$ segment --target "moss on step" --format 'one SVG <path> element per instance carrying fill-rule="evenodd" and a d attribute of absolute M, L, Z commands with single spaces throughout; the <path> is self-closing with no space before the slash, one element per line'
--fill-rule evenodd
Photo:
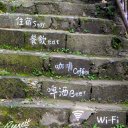
<path fill-rule="evenodd" d="M 37 92 L 35 91 L 34 90 L 32 87 L 28 87 L 24 82 L 19 79 L 15 79 L 9 78 L 5 79 L 7 78 L 2 78 L 4 79 L 0 79 L 0 98 L 12 99 L 13 98 L 24 98 L 32 96 L 37 96 L 38 90 Z"/>
<path fill-rule="evenodd" d="M 35 68 L 39 70 L 43 69 L 42 68 L 43 60 L 39 57 L 37 56 L 25 55 L 11 54 L 7 56 L 6 54 L 1 54 L 0 59 L 1 61 L 0 65 L 2 69 L 6 69 L 10 72 L 19 73 L 24 73 L 22 74 L 26 73 L 24 74 L 28 73 L 31 74 L 31 73 Z"/>
<path fill-rule="evenodd" d="M 12 107 L 0 107 L 0 114 L 1 112 L 0 123 L 1 121 L 3 125 L 6 125 L 8 122 L 13 121 L 16 123 L 21 123 L 25 121 L 27 119 L 31 119 L 32 121 L 30 123 L 30 128 L 36 127 L 37 126 L 39 128 L 44 128 L 39 126 L 39 121 L 42 115 L 43 111 L 42 109 L 27 108 L 23 108 L 19 107 L 21 108 L 10 106 Z"/>
<path fill-rule="evenodd" d="M 4 14 L 7 10 L 7 9 L 6 5 L 1 2 L 0 3 L 0 12 L 4 12 Z"/>

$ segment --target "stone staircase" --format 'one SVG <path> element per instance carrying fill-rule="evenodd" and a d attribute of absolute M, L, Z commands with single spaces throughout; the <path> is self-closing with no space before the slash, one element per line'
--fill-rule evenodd
<path fill-rule="evenodd" d="M 0 120 L 2 128 L 10 121 L 14 121 L 16 123 L 23 123 L 27 118 L 31 120 L 29 128 L 124 128 L 128 128 L 128 46 L 128 42 L 125 28 L 121 19 L 115 3 L 110 0 L 103 4 L 100 0 L 22 0 L 0 0 L 0 8 L 1 12 L 0 17 L 0 100 Z M 11 126 L 14 124 L 7 124 Z"/>

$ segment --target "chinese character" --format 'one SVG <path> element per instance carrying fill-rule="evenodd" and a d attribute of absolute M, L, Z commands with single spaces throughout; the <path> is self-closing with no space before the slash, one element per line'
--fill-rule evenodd
<path fill-rule="evenodd" d="M 58 92 L 60 92 L 59 96 L 64 96 L 64 97 L 68 96 L 69 90 L 68 92 L 67 87 L 63 87 L 63 89 Z M 60 87 L 59 89 L 61 89 Z"/>
<path fill-rule="evenodd" d="M 52 87 L 47 89 L 47 91 L 51 94 L 49 95 L 53 95 L 54 99 L 56 98 L 56 94 L 58 93 L 57 88 L 57 86 L 56 88 L 53 84 Z"/>
<path fill-rule="evenodd" d="M 30 40 L 32 45 L 36 45 L 37 43 L 36 44 L 37 38 L 35 34 L 34 34 L 32 35 L 31 36 Z"/>
<path fill-rule="evenodd" d="M 45 40 L 46 42 L 47 38 L 41 35 L 38 37 L 39 44 L 43 44 L 46 45 Z"/>
<path fill-rule="evenodd" d="M 55 65 L 55 67 L 57 70 L 64 69 L 64 64 L 61 63 L 61 62 L 57 65 Z"/>
<path fill-rule="evenodd" d="M 72 62 L 68 62 L 70 63 L 66 64 L 66 68 L 68 69 L 68 73 L 69 72 L 73 70 L 73 66 Z"/>
<path fill-rule="evenodd" d="M 32 26 L 32 18 L 28 18 L 28 16 L 25 20 L 26 27 L 27 26 Z"/>
<path fill-rule="evenodd" d="M 21 26 L 24 25 L 23 22 L 23 18 L 18 17 L 16 20 L 17 21 L 17 25 Z"/>

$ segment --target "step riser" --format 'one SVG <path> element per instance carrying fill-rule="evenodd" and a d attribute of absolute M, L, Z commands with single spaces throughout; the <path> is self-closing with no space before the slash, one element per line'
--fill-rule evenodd
<path fill-rule="evenodd" d="M 84 59 L 86 58 L 81 59 L 77 58 L 73 58 L 69 56 L 62 57 L 58 57 L 54 56 L 55 57 L 51 57 L 50 60 L 51 70 L 57 74 L 63 75 L 76 76 L 86 76 L 92 73 L 93 74 L 97 74 L 99 76 L 104 78 L 108 76 L 109 78 L 113 78 L 119 77 L 116 79 L 120 79 L 121 77 L 127 79 L 126 75 L 127 73 L 127 60 L 109 59 L 106 58 L 102 59 L 94 58 L 92 59 L 91 57 L 89 58 Z M 44 65 L 45 69 L 49 69 L 45 66 L 47 63 Z"/>
<path fill-rule="evenodd" d="M 96 6 L 94 5 L 78 4 L 66 2 L 38 2 L 34 4 L 33 3 L 29 5 L 23 5 L 23 6 L 19 4 L 17 7 L 14 5 L 8 5 L 7 12 L 23 13 L 30 14 L 48 14 L 65 15 L 69 15 L 86 16 L 90 16 L 105 17 L 105 18 L 108 16 L 104 15 L 105 13 L 101 15 L 96 15 L 97 9 L 96 11 Z M 98 5 L 104 7 L 107 5 L 105 4 L 100 4 L 102 3 L 96 5 Z"/>
<path fill-rule="evenodd" d="M 39 50 L 54 51 L 58 51 L 59 48 L 62 52 L 62 49 L 68 50 L 68 52 L 80 52 L 84 54 L 96 55 L 109 56 L 115 56 L 119 55 L 120 52 L 128 48 L 127 43 L 128 41 L 123 39 L 124 38 L 116 38 L 116 36 L 107 35 L 103 35 L 83 34 L 73 34 L 67 33 L 63 31 L 56 32 L 52 31 L 43 31 L 45 32 L 40 31 L 22 30 L 4 29 L 0 29 L 0 42 L 1 48 L 3 44 L 6 45 L 17 47 L 29 50 Z M 117 42 L 115 41 L 116 39 L 117 41 Z"/>
<path fill-rule="evenodd" d="M 93 79 L 97 79 L 100 77 L 103 79 L 128 79 L 127 76 L 127 72 L 128 68 L 127 59 L 111 58 L 103 58 L 83 57 L 60 55 L 61 56 L 54 55 L 50 55 L 38 53 L 32 53 L 34 54 L 29 53 L 25 53 L 23 54 L 19 52 L 14 52 L 8 51 L 7 50 L 5 54 L 2 50 L 1 52 L 0 57 L 0 68 L 5 69 L 13 73 L 23 73 L 32 75 L 33 73 L 40 72 L 46 72 L 44 73 L 45 75 L 48 71 L 49 72 L 51 73 L 49 75 L 53 76 L 57 75 L 66 76 L 83 77 L 87 78 L 88 74 L 89 75 L 95 78 Z M 92 75 L 95 74 L 95 76 Z"/>
<path fill-rule="evenodd" d="M 43 79 L 23 78 L 10 78 L 4 77 L 0 79 L 0 87 L 1 89 L 0 98 L 18 98 L 36 97 L 38 96 L 44 98 L 60 99 L 65 100 L 77 101 L 81 101 L 81 102 L 93 100 L 93 101 L 104 102 L 120 102 L 124 101 L 128 99 L 127 90 L 128 92 L 128 83 L 126 82 L 121 82 L 117 83 L 111 82 L 112 83 L 102 82 L 96 83 L 89 81 L 84 81 L 83 83 L 79 83 L 78 80 L 76 83 L 72 81 L 65 81 L 47 79 Z M 8 87 L 11 85 L 11 88 Z M 19 84 L 20 82 L 20 86 Z M 11 94 L 10 92 L 11 90 Z"/>
<path fill-rule="evenodd" d="M 45 107 L 41 108 L 37 107 L 38 108 L 31 107 L 30 109 L 29 104 L 28 107 L 18 107 L 17 105 L 13 105 L 13 107 L 1 107 L 1 117 L 2 117 L 0 121 L 3 121 L 5 118 L 8 123 L 10 120 L 14 120 L 18 121 L 23 122 L 27 119 L 31 119 L 31 122 L 28 124 L 31 126 L 37 125 L 38 126 L 45 126 L 51 128 L 54 126 L 55 127 L 61 128 L 65 126 L 63 125 L 75 126 L 79 127 L 84 126 L 86 126 L 84 123 L 84 125 L 80 124 L 74 124 L 77 122 L 75 117 L 73 113 L 74 111 L 79 110 L 76 106 L 74 106 L 74 110 L 70 108 L 54 108 L 48 107 L 50 108 Z M 83 113 L 81 117 L 80 122 L 85 121 L 89 127 L 93 127 L 95 123 L 96 124 L 99 124 L 97 125 L 101 127 L 99 128 L 109 128 L 116 125 L 117 124 L 122 124 L 126 125 L 126 112 L 107 111 L 101 111 L 97 110 L 97 111 L 82 109 L 80 109 Z M 105 121 L 102 122 L 104 123 L 99 123 L 99 119 L 103 119 L 103 121 L 105 117 Z M 3 113 L 7 113 L 8 111 L 8 116 L 4 116 L 6 115 Z M 28 105 L 23 105 L 23 106 L 27 106 Z M 10 118 L 13 117 L 12 119 Z M 18 112 L 18 116 L 17 114 Z M 60 119 L 61 117 L 61 121 Z"/>
<path fill-rule="evenodd" d="M 70 32 L 71 30 L 75 32 L 90 33 L 98 34 L 102 33 L 107 34 L 117 34 L 117 35 L 121 34 L 121 35 L 125 34 L 126 31 L 124 27 L 120 25 L 118 25 L 118 26 L 111 21 L 104 20 L 98 19 L 84 18 L 66 17 L 62 17 L 44 16 L 39 16 L 23 15 L 19 14 L 15 15 L 10 15 L 6 14 L 8 15 L 0 15 L 0 27 L 5 28 L 21 28 L 46 29 L 50 29 L 48 28 L 59 30 L 65 30 Z"/>
<path fill-rule="evenodd" d="M 1 46 L 2 44 L 7 45 L 5 44 L 12 46 L 30 50 L 32 49 L 33 50 L 45 50 L 45 48 L 48 52 L 49 50 L 51 51 L 55 51 L 53 50 L 65 48 L 66 39 L 66 35 L 63 33 L 54 33 L 50 32 L 52 33 L 46 32 L 47 33 L 43 32 L 31 32 L 25 31 L 27 32 L 23 31 L 25 32 L 19 31 L 0 31 L 0 35 L 2 35 L 0 40 L 1 44 L 0 42 Z M 42 37 L 43 39 L 44 37 L 44 43 L 43 41 Z"/>
<path fill-rule="evenodd" d="M 36 14 L 34 13 L 39 14 L 49 14 L 64 15 L 76 15 L 83 16 L 83 14 L 87 15 L 87 17 L 90 13 L 89 14 L 90 9 L 94 9 L 93 10 L 94 12 L 95 8 L 94 6 L 90 7 L 91 8 L 87 10 L 85 10 L 83 9 L 87 7 L 83 5 L 72 4 L 70 3 L 54 3 L 50 2 L 52 3 L 42 2 L 44 3 L 36 3 L 36 5 L 34 5 L 27 7 L 20 6 L 15 8 L 14 12 L 17 13 Z M 8 12 L 13 12 L 13 6 L 11 7 L 12 6 L 8 7 Z M 73 9 L 70 9 L 71 8 Z"/>
<path fill-rule="evenodd" d="M 42 68 L 43 60 L 41 59 L 41 55 L 40 57 L 36 56 L 27 55 L 29 56 L 24 55 L 20 55 L 12 54 L 8 55 L 4 54 L 2 55 L 1 53 L 0 58 L 0 68 L 8 69 L 13 72 L 18 73 L 16 72 L 25 73 L 31 73 L 35 70 L 33 69 L 41 70 Z"/>

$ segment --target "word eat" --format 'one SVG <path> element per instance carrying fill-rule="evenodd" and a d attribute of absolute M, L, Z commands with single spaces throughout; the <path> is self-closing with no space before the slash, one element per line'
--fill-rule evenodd
<path fill-rule="evenodd" d="M 36 44 L 47 45 L 59 45 L 59 43 L 60 45 L 59 40 L 54 40 L 48 39 L 43 35 L 41 35 L 37 36 L 36 34 L 32 34 L 30 38 L 30 41 L 32 45 L 38 45 Z"/>

